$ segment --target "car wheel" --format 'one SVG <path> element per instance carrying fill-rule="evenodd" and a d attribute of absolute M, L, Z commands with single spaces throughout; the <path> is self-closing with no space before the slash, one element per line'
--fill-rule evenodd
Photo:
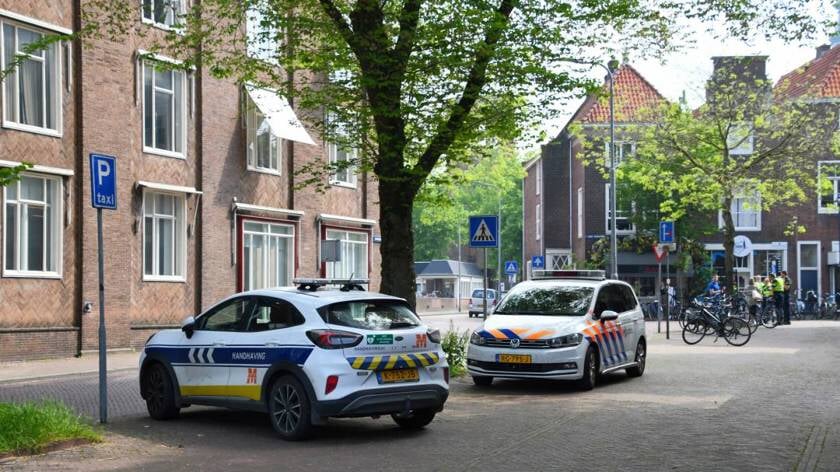
<path fill-rule="evenodd" d="M 643 375 L 645 369 L 646 359 L 646 345 L 644 339 L 640 339 L 637 346 L 635 357 L 636 366 L 626 369 L 627 375 L 631 377 L 639 377 Z"/>
<path fill-rule="evenodd" d="M 472 376 L 472 379 L 475 385 L 484 387 L 489 386 L 491 385 L 493 381 L 493 377 L 489 376 Z"/>
<path fill-rule="evenodd" d="M 179 409 L 175 402 L 174 385 L 167 369 L 162 364 L 156 363 L 145 370 L 143 382 L 145 390 L 144 395 L 146 399 L 147 409 L 150 417 L 157 420 L 162 420 L 171 419 L 177 417 L 179 413 Z"/>
<path fill-rule="evenodd" d="M 311 434 L 312 430 L 310 411 L 310 401 L 305 390 L 298 380 L 292 376 L 286 375 L 274 380 L 268 398 L 268 407 L 271 423 L 275 430 L 283 439 L 293 441 L 305 439 Z"/>
<path fill-rule="evenodd" d="M 595 349 L 590 346 L 587 351 L 584 361 L 583 376 L 577 383 L 578 388 L 585 391 L 592 390 L 595 386 L 597 382 L 599 363 L 598 355 Z"/>
<path fill-rule="evenodd" d="M 396 413 L 391 415 L 396 424 L 403 429 L 415 430 L 424 428 L 427 425 L 434 419 L 436 412 L 434 409 L 428 408 L 427 409 L 411 410 L 406 413 Z"/>

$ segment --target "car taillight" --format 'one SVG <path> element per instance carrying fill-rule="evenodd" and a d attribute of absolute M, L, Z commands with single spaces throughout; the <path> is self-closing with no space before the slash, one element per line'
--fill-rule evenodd
<path fill-rule="evenodd" d="M 436 344 L 440 344 L 441 340 L 440 330 L 429 330 L 427 333 L 428 338 L 431 342 Z"/>
<path fill-rule="evenodd" d="M 325 394 L 328 394 L 332 392 L 336 389 L 338 382 L 338 376 L 336 375 L 331 375 L 327 377 L 327 378 L 325 390 Z"/>
<path fill-rule="evenodd" d="M 338 330 L 311 330 L 306 333 L 308 338 L 319 347 L 326 349 L 337 349 L 353 347 L 359 344 L 362 340 L 363 336 L 359 334 L 351 332 Z"/>
<path fill-rule="evenodd" d="M 443 369 L 445 381 L 448 385 L 449 384 L 450 378 L 450 374 L 449 367 L 444 367 Z"/>

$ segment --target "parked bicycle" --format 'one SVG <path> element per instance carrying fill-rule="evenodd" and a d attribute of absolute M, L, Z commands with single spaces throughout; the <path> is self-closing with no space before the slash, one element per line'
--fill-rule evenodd
<path fill-rule="evenodd" d="M 714 312 L 702 304 L 697 304 L 697 316 L 685 320 L 682 335 L 684 342 L 690 345 L 698 344 L 706 335 L 715 335 L 715 341 L 722 336 L 731 346 L 742 346 L 749 342 L 753 331 L 750 327 L 749 323 L 740 318 L 729 316 L 725 311 L 721 310 Z"/>

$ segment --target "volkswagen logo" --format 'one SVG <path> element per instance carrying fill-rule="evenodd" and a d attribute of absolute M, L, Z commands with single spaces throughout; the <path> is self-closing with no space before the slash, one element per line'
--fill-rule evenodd
<path fill-rule="evenodd" d="M 510 347 L 513 348 L 518 348 L 520 345 L 520 340 L 518 339 L 511 339 L 510 342 Z"/>

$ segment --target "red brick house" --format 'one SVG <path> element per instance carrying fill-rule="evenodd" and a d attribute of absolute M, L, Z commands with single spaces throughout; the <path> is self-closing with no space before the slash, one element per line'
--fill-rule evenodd
<path fill-rule="evenodd" d="M 147 36 L 132 35 L 124 41 L 60 42 L 26 59 L 23 65 L 3 80 L 0 102 L 3 112 L 0 130 L 0 167 L 25 162 L 34 164 L 19 182 L 0 189 L 2 242 L 0 284 L 0 361 L 75 355 L 98 347 L 96 213 L 90 206 L 88 154 L 94 152 L 117 156 L 118 209 L 104 214 L 107 328 L 110 349 L 140 346 L 154 329 L 175 324 L 237 290 L 289 284 L 294 276 L 369 276 L 372 290 L 379 286 L 378 215 L 376 182 L 368 175 L 350 170 L 331 176 L 327 192 L 296 188 L 295 169 L 313 160 L 344 159 L 347 153 L 287 119 L 295 114 L 281 95 L 213 78 L 202 69 L 184 72 L 158 66 L 174 59 L 145 53 L 156 36 L 165 34 L 172 15 L 149 7 L 136 9 L 137 21 Z M 69 33 L 81 27 L 80 2 L 0 0 L 0 49 L 4 65 L 28 43 L 44 34 Z M 343 261 L 327 265 L 320 261 L 320 244 L 325 239 L 341 239 Z"/>

